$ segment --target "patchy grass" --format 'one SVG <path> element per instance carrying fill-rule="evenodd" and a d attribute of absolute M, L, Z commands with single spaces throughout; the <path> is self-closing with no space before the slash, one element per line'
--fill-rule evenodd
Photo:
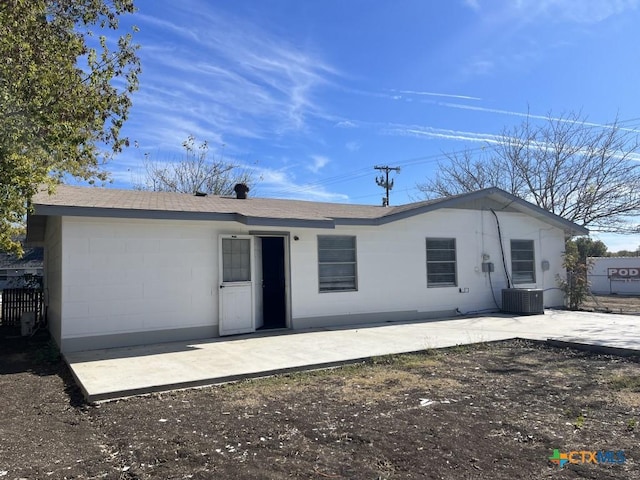
<path fill-rule="evenodd" d="M 618 391 L 624 390 L 634 392 L 640 392 L 640 375 L 634 375 L 636 374 L 628 375 L 623 374 L 614 376 L 610 381 L 611 388 Z"/>
<path fill-rule="evenodd" d="M 640 314 L 640 295 L 595 295 L 591 296 L 588 296 L 581 306 L 581 310 L 591 311 L 595 311 L 612 313 L 635 314 Z"/>
<path fill-rule="evenodd" d="M 36 362 L 37 350 L 47 351 L 46 343 L 0 343 L 0 399 L 1 417 L 0 470 L 7 478 L 206 479 L 212 478 L 273 479 L 518 479 L 640 479 L 637 421 L 640 417 L 639 366 L 636 359 L 598 355 L 566 349 L 553 349 L 535 342 L 513 341 L 374 358 L 370 361 L 322 371 L 300 372 L 204 388 L 150 395 L 93 406 L 83 404 L 62 362 Z M 561 470 L 547 460 L 554 450 L 624 450 L 626 462 L 620 465 L 568 465 Z"/>

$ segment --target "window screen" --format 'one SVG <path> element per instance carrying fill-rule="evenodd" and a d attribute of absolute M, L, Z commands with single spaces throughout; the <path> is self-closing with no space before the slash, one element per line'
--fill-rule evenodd
<path fill-rule="evenodd" d="M 456 243 L 454 239 L 427 238 L 426 243 L 427 273 L 427 287 L 448 286 L 457 286 L 456 267 Z"/>
<path fill-rule="evenodd" d="M 250 265 L 250 239 L 245 239 L 222 238 L 223 260 L 223 282 L 238 282 L 251 280 Z"/>
<path fill-rule="evenodd" d="M 357 290 L 356 236 L 318 236 L 319 292 L 345 291 L 350 291 Z"/>

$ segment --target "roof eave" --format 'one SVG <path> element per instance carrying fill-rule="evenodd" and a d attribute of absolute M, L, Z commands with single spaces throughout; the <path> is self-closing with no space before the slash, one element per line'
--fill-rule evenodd
<path fill-rule="evenodd" d="M 135 209 L 108 208 L 69 206 L 45 205 L 39 204 L 34 206 L 34 217 L 62 216 L 83 217 L 138 219 L 175 220 L 220 221 L 233 221 L 250 226 L 299 227 L 331 229 L 335 228 L 335 222 L 331 219 L 308 219 L 261 217 L 235 213 L 193 211 Z"/>
<path fill-rule="evenodd" d="M 264 217 L 233 212 L 220 212 L 113 208 L 81 206 L 34 204 L 34 216 L 74 216 L 112 218 L 158 219 L 214 221 L 233 221 L 252 226 L 290 227 L 334 229 L 336 225 L 349 226 L 378 226 L 445 208 L 455 208 L 471 201 L 488 198 L 504 205 L 504 208 L 511 207 L 563 230 L 567 236 L 588 235 L 589 230 L 496 187 L 493 187 L 456 196 L 436 200 L 426 203 L 418 203 L 412 208 L 404 208 L 398 211 L 392 211 L 376 217 L 293 218 L 271 217 Z"/>
<path fill-rule="evenodd" d="M 543 221 L 563 230 L 567 236 L 571 237 L 575 236 L 588 235 L 590 230 L 584 227 L 531 203 L 507 192 L 498 188 L 487 189 L 487 195 L 495 199 L 496 197 L 509 201 L 508 206 L 516 206 L 518 210 L 523 210 L 535 217 Z"/>

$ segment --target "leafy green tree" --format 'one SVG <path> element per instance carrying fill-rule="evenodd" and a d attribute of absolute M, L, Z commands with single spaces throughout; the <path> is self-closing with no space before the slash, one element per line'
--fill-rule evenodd
<path fill-rule="evenodd" d="M 611 254 L 611 256 L 616 257 L 639 257 L 640 255 L 640 249 L 638 249 L 634 251 L 626 250 L 620 250 Z"/>
<path fill-rule="evenodd" d="M 117 33 L 120 16 L 135 11 L 133 0 L 1 0 L 0 6 L 0 133 L 0 249 L 21 253 L 21 247 L 16 238 L 23 228 L 23 222 L 31 197 L 41 188 L 52 190 L 66 174 L 92 182 L 106 180 L 108 176 L 103 164 L 114 154 L 118 152 L 129 142 L 119 134 L 131 106 L 131 93 L 137 89 L 140 66 L 131 32 L 121 34 Z"/>
<path fill-rule="evenodd" d="M 576 238 L 574 241 L 578 251 L 578 257 L 581 262 L 586 263 L 588 257 L 602 257 L 608 255 L 608 248 L 602 241 L 593 239 L 585 236 Z"/>

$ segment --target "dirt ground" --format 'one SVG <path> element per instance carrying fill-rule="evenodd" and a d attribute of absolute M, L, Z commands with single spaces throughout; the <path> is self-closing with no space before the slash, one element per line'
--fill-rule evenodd
<path fill-rule="evenodd" d="M 582 309 L 588 311 L 597 311 L 615 313 L 640 314 L 640 296 L 620 295 L 592 295 L 594 296 L 589 296 L 582 306 Z"/>
<path fill-rule="evenodd" d="M 551 348 L 539 343 L 513 341 L 382 358 L 330 370 L 291 374 L 225 385 L 139 397 L 92 406 L 84 403 L 67 370 L 46 339 L 0 339 L 0 479 L 391 479 L 640 479 L 640 360 Z M 618 464 L 567 464 L 562 469 L 548 460 L 554 451 L 612 451 Z"/>

